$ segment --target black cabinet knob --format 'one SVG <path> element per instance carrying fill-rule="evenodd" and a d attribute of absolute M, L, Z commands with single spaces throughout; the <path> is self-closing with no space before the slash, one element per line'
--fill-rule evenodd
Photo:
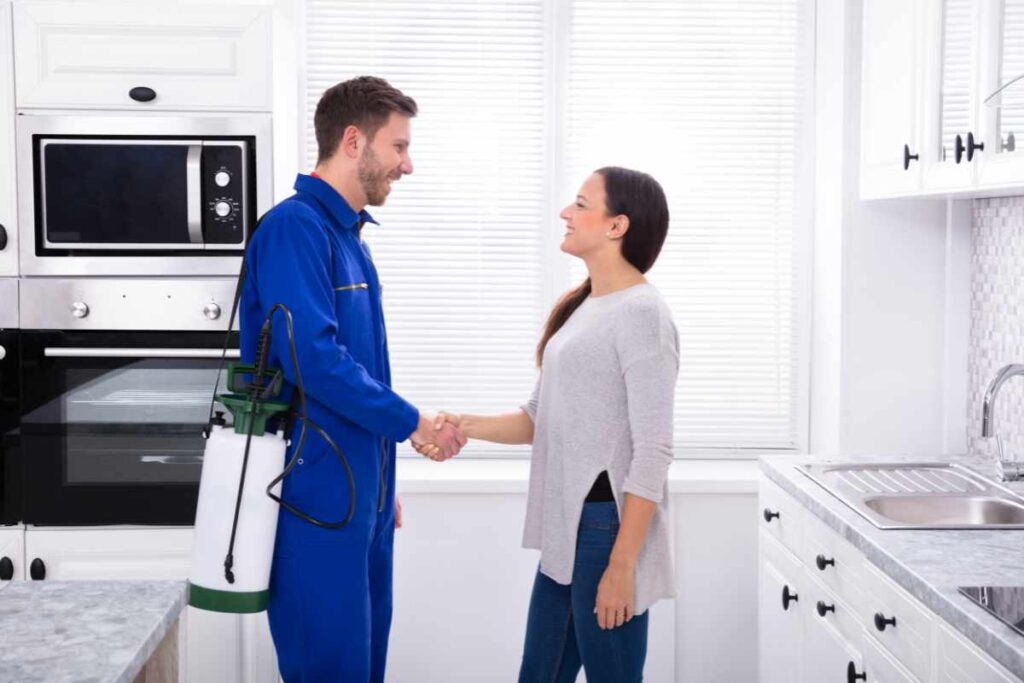
<path fill-rule="evenodd" d="M 784 610 L 788 610 L 790 603 L 798 601 L 798 595 L 790 592 L 788 585 L 784 585 L 782 593 L 782 603 Z"/>
<path fill-rule="evenodd" d="M 46 569 L 45 564 L 40 558 L 34 558 L 30 565 L 30 576 L 32 580 L 44 580 L 46 576 Z"/>
<path fill-rule="evenodd" d="M 156 92 L 152 89 L 148 87 L 143 87 L 141 86 L 132 88 L 129 92 L 129 97 L 138 102 L 150 102 L 156 98 Z"/>
<path fill-rule="evenodd" d="M 771 522 L 773 518 L 780 518 L 780 512 L 772 512 L 769 508 L 765 508 L 763 512 L 763 517 L 766 522 L 769 523 Z"/>
<path fill-rule="evenodd" d="M 976 143 L 972 132 L 968 132 L 967 139 L 967 162 L 973 161 L 973 157 L 976 151 L 984 151 L 984 143 Z"/>
<path fill-rule="evenodd" d="M 919 160 L 919 154 L 911 154 L 910 149 L 908 144 L 905 144 L 903 150 L 903 164 L 904 170 L 909 170 L 910 160 Z"/>
<path fill-rule="evenodd" d="M 14 575 L 14 566 L 12 560 L 8 557 L 0 558 L 0 580 L 8 581 L 12 579 Z"/>
<path fill-rule="evenodd" d="M 820 571 L 824 571 L 829 566 L 835 566 L 835 558 L 826 558 L 823 554 L 818 554 L 816 557 L 815 563 L 817 567 Z"/>
<path fill-rule="evenodd" d="M 962 160 L 964 155 L 965 149 L 961 135 L 957 134 L 955 138 L 954 151 L 955 164 L 960 164 Z"/>
<path fill-rule="evenodd" d="M 829 612 L 835 612 L 835 604 L 829 605 L 824 602 L 819 600 L 816 605 L 816 611 L 820 617 L 824 617 Z"/>
<path fill-rule="evenodd" d="M 847 683 L 854 683 L 857 681 L 866 681 L 867 679 L 866 672 L 862 673 L 857 673 L 854 661 L 849 661 L 847 669 Z"/>
<path fill-rule="evenodd" d="M 8 237 L 6 229 L 3 225 L 0 225 L 0 252 L 6 248 L 8 241 Z"/>
<path fill-rule="evenodd" d="M 879 632 L 883 632 L 887 626 L 891 626 L 895 627 L 896 623 L 896 617 L 888 618 L 888 619 L 881 613 L 879 612 L 874 614 L 874 625 Z"/>

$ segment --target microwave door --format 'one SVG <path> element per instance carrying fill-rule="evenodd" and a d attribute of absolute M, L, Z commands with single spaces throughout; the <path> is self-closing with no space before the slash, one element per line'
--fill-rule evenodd
<path fill-rule="evenodd" d="M 42 138 L 39 144 L 38 180 L 42 245 L 47 249 L 88 250 L 203 250 L 201 167 L 202 141 L 144 139 Z"/>

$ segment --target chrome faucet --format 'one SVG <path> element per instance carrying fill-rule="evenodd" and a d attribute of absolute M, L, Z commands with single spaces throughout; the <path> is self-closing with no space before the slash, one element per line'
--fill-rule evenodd
<path fill-rule="evenodd" d="M 1005 381 L 1016 375 L 1024 375 L 1024 364 L 1009 364 L 1000 369 L 989 385 L 984 396 L 982 414 L 982 437 L 989 438 L 995 436 L 994 423 L 994 411 L 996 395 Z M 998 455 L 1001 477 L 1004 481 L 1014 481 L 1024 479 L 1024 464 L 1015 459 L 1011 460 L 1005 459 L 1001 439 L 997 438 Z"/>

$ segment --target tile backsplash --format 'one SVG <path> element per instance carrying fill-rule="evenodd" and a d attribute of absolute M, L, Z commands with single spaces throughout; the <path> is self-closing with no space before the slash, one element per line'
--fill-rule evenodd
<path fill-rule="evenodd" d="M 996 439 L 984 439 L 980 436 L 983 393 L 998 370 L 1008 363 L 1024 363 L 1024 196 L 974 200 L 972 217 L 970 334 L 968 360 L 968 448 L 973 460 L 985 461 L 994 468 L 997 460 Z M 1008 457 L 1011 453 L 1024 460 L 1024 377 L 1014 377 L 1007 381 L 1000 391 L 996 406 L 995 427 Z"/>

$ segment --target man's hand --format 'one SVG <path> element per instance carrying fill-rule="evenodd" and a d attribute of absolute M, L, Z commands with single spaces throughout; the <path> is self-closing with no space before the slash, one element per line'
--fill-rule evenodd
<path fill-rule="evenodd" d="M 467 441 L 466 437 L 452 424 L 447 422 L 440 428 L 435 428 L 435 419 L 426 416 L 421 414 L 419 424 L 415 432 L 410 436 L 410 440 L 417 452 L 435 461 L 444 461 L 458 454 Z"/>
<path fill-rule="evenodd" d="M 395 514 L 394 518 L 395 524 L 395 528 L 398 529 L 402 528 L 403 519 L 402 506 L 399 498 L 396 494 L 395 499 Z"/>

